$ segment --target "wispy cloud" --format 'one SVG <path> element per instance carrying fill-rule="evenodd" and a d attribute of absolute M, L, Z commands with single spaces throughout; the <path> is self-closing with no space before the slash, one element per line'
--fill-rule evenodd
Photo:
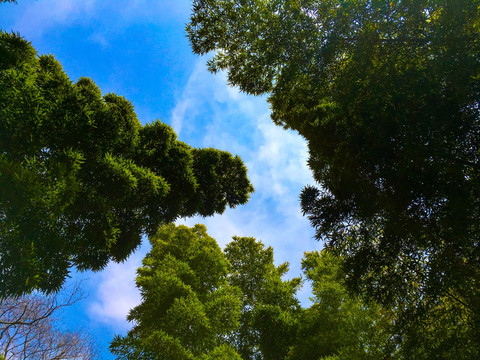
<path fill-rule="evenodd" d="M 240 155 L 247 165 L 249 176 L 256 190 L 248 204 L 227 210 L 224 214 L 208 218 L 199 217 L 178 221 L 189 225 L 205 223 L 209 232 L 222 246 L 231 241 L 232 236 L 253 236 L 274 248 L 277 262 L 291 262 L 291 276 L 300 275 L 300 262 L 304 252 L 321 248 L 322 244 L 312 239 L 314 232 L 300 210 L 299 195 L 303 186 L 313 181 L 307 162 L 308 153 L 306 143 L 298 134 L 277 127 L 270 119 L 268 105 L 265 98 L 249 96 L 227 85 L 225 74 L 212 75 L 206 70 L 205 59 L 199 59 L 172 115 L 172 120 L 177 129 L 181 129 L 180 137 L 188 143 L 194 142 L 199 146 L 214 147 Z M 304 301 L 308 298 L 309 290 L 303 290 L 302 295 Z M 184 116 L 176 117 L 180 110 Z"/>
<path fill-rule="evenodd" d="M 289 262 L 291 266 L 290 276 L 299 276 L 303 252 L 321 248 L 321 244 L 313 239 L 313 231 L 301 213 L 298 195 L 305 184 L 314 182 L 306 163 L 307 151 L 305 142 L 298 134 L 276 127 L 269 118 L 269 109 L 265 99 L 246 95 L 226 85 L 224 75 L 214 76 L 206 71 L 203 59 L 199 59 L 183 91 L 179 97 L 169 120 L 183 141 L 196 146 L 214 147 L 240 155 L 247 165 L 249 176 L 256 190 L 248 204 L 227 210 L 224 214 L 208 218 L 196 217 L 177 221 L 190 226 L 199 223 L 205 224 L 210 235 L 216 239 L 223 248 L 234 236 L 252 236 L 273 247 L 277 263 Z M 141 260 L 148 250 L 148 245 L 145 240 L 143 247 L 123 264 L 111 264 L 94 278 L 97 290 L 90 302 L 89 312 L 93 319 L 110 324 L 118 329 L 127 329 L 131 326 L 125 320 L 129 310 L 140 302 L 140 297 L 134 281 L 136 270 L 141 264 Z M 300 294 L 301 300 L 306 304 L 310 291 L 307 286 Z"/>
<path fill-rule="evenodd" d="M 92 320 L 98 321 L 112 326 L 118 332 L 128 330 L 131 325 L 126 321 L 126 317 L 131 309 L 140 303 L 140 294 L 135 284 L 136 272 L 137 268 L 141 266 L 142 260 L 148 250 L 148 245 L 146 240 L 140 250 L 128 258 L 128 260 L 122 263 L 111 263 L 102 272 L 95 274 L 90 278 L 89 282 L 96 290 L 93 297 L 88 298 L 89 303 L 88 308 L 88 313 Z"/>
<path fill-rule="evenodd" d="M 97 20 L 98 28 L 92 28 L 91 41 L 98 42 L 103 46 L 108 44 L 108 38 L 113 33 L 121 31 L 133 24 L 146 23 L 158 24 L 171 20 L 186 19 L 190 12 L 191 1 L 187 0 L 169 0 L 157 1 L 135 0 L 85 0 L 81 1 L 71 0 L 44 0 L 42 1 L 21 1 L 12 10 L 18 12 L 17 20 L 13 27 L 15 29 L 22 29 L 22 35 L 30 39 L 35 39 L 42 36 L 45 32 L 59 26 L 71 27 L 85 24 Z"/>
<path fill-rule="evenodd" d="M 42 1 L 28 1 L 20 2 L 13 10 L 21 13 L 14 26 L 14 29 L 22 29 L 22 35 L 30 39 L 40 37 L 46 31 L 58 25 L 76 25 L 79 19 L 86 16 L 91 16 L 96 6 L 97 0 L 88 0 L 80 2 L 73 0 L 46 0 Z"/>

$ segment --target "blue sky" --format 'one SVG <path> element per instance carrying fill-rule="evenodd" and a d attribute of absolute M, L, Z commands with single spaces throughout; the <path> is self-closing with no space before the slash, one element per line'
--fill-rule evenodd
<path fill-rule="evenodd" d="M 273 247 L 277 264 L 288 261 L 291 268 L 289 276 L 298 276 L 303 252 L 321 248 L 322 244 L 312 239 L 314 233 L 300 211 L 299 194 L 304 185 L 314 183 L 306 165 L 307 151 L 305 142 L 296 134 L 274 126 L 269 117 L 269 108 L 264 98 L 248 96 L 227 85 L 224 74 L 211 75 L 206 69 L 206 60 L 191 53 L 183 28 L 189 19 L 191 4 L 189 0 L 144 1 L 140 0 L 18 0 L 18 5 L 0 4 L 0 26 L 2 30 L 18 32 L 33 44 L 39 53 L 54 54 L 73 81 L 84 75 L 92 78 L 104 93 L 113 92 L 123 96 L 132 102 L 140 121 L 144 123 L 159 119 L 173 126 L 181 140 L 195 147 L 215 147 L 239 155 L 247 165 L 250 178 L 256 190 L 248 204 L 227 211 L 222 215 L 209 218 L 182 219 L 179 223 L 190 225 L 203 222 L 222 247 L 235 235 L 254 237 Z M 134 284 L 135 272 L 148 248 L 148 241 L 123 264 L 111 264 L 102 272 L 72 273 L 71 283 L 80 280 L 87 297 L 65 312 L 65 326 L 83 329 L 95 338 L 104 360 L 113 358 L 106 349 L 114 334 L 125 334 L 131 325 L 125 319 L 127 312 L 141 300 Z M 304 304 L 308 300 L 309 289 L 306 285 L 299 295 Z"/>

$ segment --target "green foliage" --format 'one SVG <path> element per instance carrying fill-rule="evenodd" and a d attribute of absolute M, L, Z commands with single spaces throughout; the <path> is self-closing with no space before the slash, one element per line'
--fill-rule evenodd
<path fill-rule="evenodd" d="M 342 263 L 340 259 L 329 252 L 325 250 L 321 252 L 306 253 L 302 265 L 306 278 L 311 281 L 313 289 L 313 304 L 310 308 L 304 309 L 299 321 L 299 327 L 294 344 L 289 353 L 288 359 L 308 360 L 327 359 L 371 359 L 392 358 L 394 354 L 390 348 L 390 313 L 373 303 L 367 304 L 357 297 L 348 292 L 345 282 L 345 274 L 342 269 Z"/>
<path fill-rule="evenodd" d="M 242 359 L 235 350 L 234 350 L 230 347 L 226 345 L 221 345 L 217 347 L 214 350 L 207 354 L 200 357 L 199 359 L 202 360 L 240 360 Z"/>
<path fill-rule="evenodd" d="M 110 260 L 122 261 L 139 245 L 143 234 L 152 235 L 161 224 L 183 217 L 198 214 L 205 216 L 223 212 L 227 206 L 233 207 L 246 202 L 253 189 L 246 176 L 246 168 L 239 158 L 215 149 L 195 149 L 178 140 L 171 127 L 158 121 L 142 126 L 136 117 L 132 104 L 122 97 L 114 94 L 102 95 L 100 90 L 89 78 L 81 78 L 75 83 L 69 79 L 53 56 L 37 55 L 33 47 L 18 35 L 0 32 L 0 296 L 18 295 L 37 289 L 48 293 L 59 289 L 72 265 L 80 269 L 101 270 Z"/>
<path fill-rule="evenodd" d="M 322 359 L 377 359 L 394 354 L 388 347 L 390 318 L 391 313 L 384 311 L 377 305 L 364 303 L 347 293 L 340 260 L 327 252 L 306 254 L 303 264 L 305 275 L 313 283 L 314 303 L 309 309 L 300 309 L 296 294 L 302 279 L 282 280 L 288 269 L 288 264 L 273 265 L 273 249 L 250 237 L 234 237 L 222 253 L 213 239 L 208 236 L 203 225 L 191 227 L 168 225 L 162 227 L 152 241 L 152 249 L 138 271 L 137 283 L 142 295 L 142 303 L 131 311 L 128 319 L 135 324 L 126 337 L 116 337 L 109 348 L 120 359 L 219 359 L 267 360 Z"/>
<path fill-rule="evenodd" d="M 111 351 L 119 359 L 232 359 L 238 358 L 237 354 L 227 343 L 225 339 L 238 325 L 241 305 L 237 289 L 227 283 L 229 264 L 214 239 L 209 237 L 204 226 L 198 225 L 190 229 L 184 226 L 164 225 L 151 240 L 152 248 L 143 261 L 143 266 L 138 269 L 137 285 L 141 291 L 142 303 L 130 311 L 128 319 L 136 324 L 125 337 L 117 336 L 111 344 Z"/>
<path fill-rule="evenodd" d="M 423 313 L 420 319 L 415 322 L 410 322 L 407 327 L 402 324 L 398 324 L 395 338 L 398 344 L 404 359 L 417 359 L 421 360 L 436 359 L 450 359 L 455 360 L 466 359 L 476 359 L 480 357 L 480 349 L 478 345 L 478 318 L 479 314 L 474 312 L 457 294 L 450 292 L 445 296 L 429 306 L 428 310 Z"/>
<path fill-rule="evenodd" d="M 291 343 L 291 339 L 296 331 L 300 306 L 295 296 L 301 281 L 300 277 L 289 280 L 281 279 L 288 271 L 288 263 L 274 266 L 273 249 L 269 247 L 265 249 L 263 244 L 253 238 L 245 237 L 234 237 L 232 242 L 227 245 L 224 252 L 231 265 L 231 272 L 228 278 L 230 285 L 240 288 L 242 296 L 242 313 L 240 319 L 240 325 L 233 335 L 232 343 L 243 359 L 284 359 Z"/>
<path fill-rule="evenodd" d="M 477 0 L 411 0 L 403 1 L 335 0 L 323 1 L 272 0 L 196 0 L 187 29 L 193 50 L 197 55 L 216 51 L 208 64 L 211 71 L 228 70 L 228 82 L 251 94 L 268 94 L 274 123 L 298 131 L 308 142 L 310 154 L 309 164 L 320 187 L 306 187 L 302 194 L 302 206 L 317 231 L 317 236 L 345 259 L 349 286 L 359 292 L 365 292 L 385 305 L 404 309 L 406 317 L 413 321 L 450 291 L 456 293 L 475 314 L 479 314 L 480 249 L 478 241 L 480 217 L 479 108 L 480 88 L 480 8 Z"/>
<path fill-rule="evenodd" d="M 299 304 L 295 296 L 300 284 L 300 278 L 294 278 L 290 280 L 283 280 L 282 276 L 288 271 L 288 264 L 282 264 L 278 267 L 273 264 L 273 249 L 269 247 L 265 249 L 263 244 L 253 238 L 239 237 L 234 237 L 232 242 L 225 247 L 225 255 L 232 267 L 229 279 L 230 284 L 239 288 L 242 294 L 242 312 L 240 320 L 240 325 L 233 335 L 232 343 L 243 359 L 283 359 L 290 345 L 290 340 L 296 330 L 297 324 L 297 316 L 300 310 Z"/>

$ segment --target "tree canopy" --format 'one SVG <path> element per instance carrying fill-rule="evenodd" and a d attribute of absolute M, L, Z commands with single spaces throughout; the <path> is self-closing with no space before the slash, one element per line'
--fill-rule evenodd
<path fill-rule="evenodd" d="M 378 305 L 365 303 L 347 292 L 340 260 L 331 254 L 314 252 L 306 254 L 303 265 L 304 272 L 313 285 L 313 305 L 306 309 L 301 309 L 296 295 L 301 283 L 301 278 L 283 279 L 288 270 L 288 264 L 274 265 L 273 249 L 250 237 L 234 237 L 222 253 L 215 240 L 208 236 L 203 225 L 188 228 L 184 226 L 164 225 L 152 239 L 152 251 L 145 257 L 142 267 L 138 269 L 137 284 L 142 296 L 142 303 L 130 311 L 128 319 L 134 323 L 127 336 L 115 338 L 110 347 L 117 359 L 225 359 L 261 360 L 332 359 L 378 359 L 393 354 L 388 347 L 389 334 L 389 318 L 382 314 Z"/>
<path fill-rule="evenodd" d="M 215 53 L 208 63 L 210 71 L 227 70 L 229 83 L 250 94 L 268 94 L 273 120 L 278 125 L 298 131 L 308 142 L 310 155 L 309 163 L 319 187 L 306 187 L 302 193 L 302 208 L 318 231 L 316 235 L 345 258 L 349 285 L 359 291 L 366 291 L 376 299 L 393 306 L 406 306 L 414 312 L 421 308 L 433 306 L 453 288 L 475 314 L 479 314 L 480 249 L 479 245 L 480 201 L 479 123 L 480 73 L 480 8 L 477 0 L 404 0 L 386 1 L 352 0 L 339 1 L 295 0 L 194 0 L 192 19 L 186 27 L 194 52 L 199 54 Z"/>
<path fill-rule="evenodd" d="M 246 203 L 253 188 L 247 177 L 247 170 L 240 158 L 229 153 L 210 148 L 202 149 L 193 148 L 178 140 L 172 128 L 158 120 L 144 126 L 138 121 L 131 102 L 113 93 L 103 94 L 90 78 L 81 78 L 73 83 L 64 72 L 59 62 L 51 55 L 38 56 L 32 45 L 15 33 L 0 32 L 0 296 L 18 295 L 36 289 L 47 292 L 59 290 L 72 265 L 81 270 L 101 270 L 110 260 L 122 261 L 139 245 L 143 234 L 152 235 L 162 223 L 197 214 L 207 216 L 222 212 L 227 208 Z"/>
<path fill-rule="evenodd" d="M 240 355 L 242 359 L 262 359 L 281 360 L 285 359 L 292 343 L 291 341 L 297 330 L 300 311 L 300 305 L 296 297 L 296 292 L 300 288 L 301 278 L 294 278 L 287 280 L 283 279 L 289 269 L 288 263 L 275 266 L 273 249 L 269 247 L 265 248 L 263 243 L 251 237 L 233 237 L 232 241 L 225 247 L 224 253 L 225 257 L 231 265 L 231 269 L 228 278 L 229 283 L 240 290 L 241 308 L 240 323 L 231 336 L 231 342 Z"/>
<path fill-rule="evenodd" d="M 134 322 L 133 328 L 123 337 L 117 336 L 113 341 L 110 348 L 117 359 L 147 360 L 158 359 L 216 359 L 220 360 L 241 359 L 235 350 L 227 343 L 226 338 L 238 325 L 240 310 L 240 302 L 235 288 L 227 283 L 229 264 L 215 240 L 207 235 L 204 225 L 197 225 L 192 228 L 170 224 L 162 227 L 150 240 L 152 248 L 143 261 L 143 266 L 138 269 L 137 284 L 142 296 L 142 303 L 130 311 L 128 320 Z"/>
<path fill-rule="evenodd" d="M 303 309 L 298 321 L 298 327 L 293 345 L 290 349 L 287 359 L 292 360 L 345 359 L 352 359 L 373 360 L 387 358 L 397 358 L 397 352 L 394 344 L 390 342 L 392 327 L 392 312 L 386 310 L 372 302 L 366 303 L 357 296 L 352 295 L 348 290 L 345 283 L 345 274 L 342 268 L 342 260 L 330 252 L 324 251 L 306 253 L 302 262 L 302 268 L 306 278 L 311 282 L 313 295 L 312 299 L 313 303 L 309 308 Z"/>

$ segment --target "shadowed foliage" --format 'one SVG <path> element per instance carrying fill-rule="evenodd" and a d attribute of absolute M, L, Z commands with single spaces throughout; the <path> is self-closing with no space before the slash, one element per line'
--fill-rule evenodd
<path fill-rule="evenodd" d="M 405 309 L 405 316 L 414 320 L 434 307 L 451 291 L 468 307 L 457 301 L 458 309 L 471 309 L 474 323 L 479 323 L 480 248 L 479 244 L 480 202 L 480 104 L 480 8 L 477 0 L 397 0 L 393 1 L 339 0 L 318 1 L 314 0 L 196 0 L 187 29 L 194 53 L 200 54 L 215 53 L 208 63 L 210 71 L 227 70 L 229 83 L 250 94 L 268 94 L 273 120 L 278 125 L 298 131 L 308 142 L 310 154 L 309 163 L 318 186 L 306 186 L 301 196 L 303 210 L 317 230 L 317 236 L 345 259 L 349 287 L 365 293 L 386 305 Z M 480 339 L 478 324 L 472 339 Z"/>

